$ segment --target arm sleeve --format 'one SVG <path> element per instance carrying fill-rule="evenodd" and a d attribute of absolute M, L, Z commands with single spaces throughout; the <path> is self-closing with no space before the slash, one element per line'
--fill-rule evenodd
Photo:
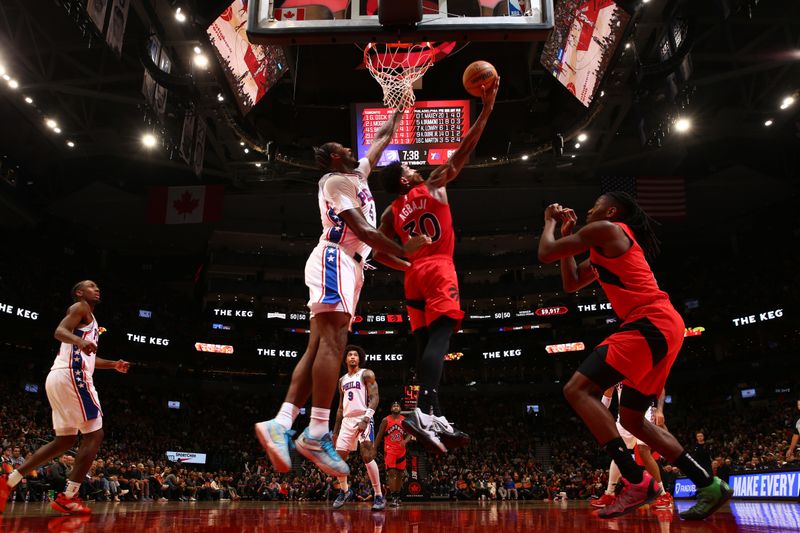
<path fill-rule="evenodd" d="M 360 207 L 361 203 L 357 195 L 357 188 L 350 180 L 343 176 L 335 175 L 326 181 L 323 188 L 323 194 L 326 201 L 333 207 L 335 214 L 338 214 L 344 211 Z"/>
<path fill-rule="evenodd" d="M 371 172 L 372 169 L 369 163 L 369 161 L 366 157 L 359 160 L 355 170 L 358 173 L 362 175 L 362 177 L 367 178 Z"/>

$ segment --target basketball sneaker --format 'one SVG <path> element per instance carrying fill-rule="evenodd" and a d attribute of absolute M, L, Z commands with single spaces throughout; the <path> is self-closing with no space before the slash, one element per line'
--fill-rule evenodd
<path fill-rule="evenodd" d="M 294 443 L 291 437 L 296 433 L 292 430 L 287 430 L 279 423 L 274 419 L 255 424 L 255 433 L 260 443 L 266 452 L 274 468 L 279 472 L 288 472 L 291 468 L 291 464 L 290 449 L 294 447 Z"/>
<path fill-rule="evenodd" d="M 332 509 L 339 509 L 346 503 L 354 499 L 354 492 L 352 488 L 350 488 L 346 491 L 340 490 L 337 496 L 332 505 Z"/>
<path fill-rule="evenodd" d="M 599 508 L 603 508 L 613 503 L 616 497 L 615 494 L 610 494 L 606 492 L 599 498 L 591 501 L 590 504 L 592 507 Z"/>
<path fill-rule="evenodd" d="M 653 506 L 657 509 L 669 509 L 673 507 L 673 498 L 669 493 L 665 491 L 655 499 Z"/>
<path fill-rule="evenodd" d="M 401 501 L 399 497 L 394 497 L 390 503 L 389 505 L 393 508 L 399 508 L 401 504 Z"/>
<path fill-rule="evenodd" d="M 704 519 L 713 513 L 733 496 L 733 491 L 728 484 L 717 477 L 714 477 L 711 485 L 701 488 L 697 490 L 697 503 L 687 510 L 679 514 L 682 519 L 689 520 L 700 520 Z"/>
<path fill-rule="evenodd" d="M 386 505 L 386 501 L 384 497 L 385 496 L 379 495 L 375 497 L 374 502 L 372 508 L 373 511 L 381 511 L 385 509 Z"/>
<path fill-rule="evenodd" d="M 330 432 L 326 433 L 322 438 L 318 439 L 311 438 L 307 427 L 302 434 L 296 439 L 295 444 L 297 451 L 315 464 L 321 470 L 328 475 L 336 477 L 348 476 L 350 472 L 349 467 L 336 451 L 332 440 L 332 436 Z"/>
<path fill-rule="evenodd" d="M 432 416 L 423 414 L 419 408 L 416 408 L 403 419 L 402 426 L 418 440 L 422 444 L 424 448 L 433 453 L 438 454 L 446 453 L 447 449 L 437 435 L 433 427 Z"/>
<path fill-rule="evenodd" d="M 63 492 L 58 494 L 55 500 L 51 502 L 50 506 L 55 510 L 64 514 L 77 515 L 91 514 L 91 509 L 84 505 L 79 495 L 68 499 Z"/>
<path fill-rule="evenodd" d="M 0 476 L 0 514 L 3 514 L 7 505 L 11 490 L 7 482 L 7 476 Z"/>
<path fill-rule="evenodd" d="M 432 416 L 432 422 L 433 428 L 440 441 L 449 449 L 467 446 L 470 441 L 469 435 L 457 429 L 443 416 Z"/>
<path fill-rule="evenodd" d="M 636 484 L 630 483 L 622 477 L 623 488 L 612 503 L 608 505 L 599 511 L 598 516 L 602 518 L 613 518 L 630 512 L 638 508 L 655 500 L 661 488 L 660 484 L 656 482 L 648 472 L 644 471 L 642 481 Z"/>

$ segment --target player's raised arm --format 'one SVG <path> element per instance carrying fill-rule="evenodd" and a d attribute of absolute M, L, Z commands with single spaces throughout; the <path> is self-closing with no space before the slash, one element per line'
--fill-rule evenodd
<path fill-rule="evenodd" d="M 381 155 L 390 142 L 398 128 L 403 114 L 401 111 L 395 111 L 393 115 L 380 127 L 375 136 L 366 155 L 370 165 L 370 168 L 374 168 L 377 163 L 380 159 Z"/>
<path fill-rule="evenodd" d="M 432 172 L 428 180 L 428 188 L 438 188 L 446 185 L 457 177 L 472 152 L 476 146 L 484 130 L 493 109 L 500 81 L 498 76 L 490 86 L 483 88 L 483 108 L 478 118 L 467 133 L 458 148 L 453 154 L 445 165 L 440 166 Z"/>
<path fill-rule="evenodd" d="M 592 283 L 597 277 L 597 276 L 588 259 L 578 264 L 573 256 L 561 258 L 560 266 L 563 288 L 565 292 L 572 293 Z M 577 219 L 574 209 L 564 208 L 560 214 L 561 222 L 561 234 L 562 238 L 572 235 Z"/>

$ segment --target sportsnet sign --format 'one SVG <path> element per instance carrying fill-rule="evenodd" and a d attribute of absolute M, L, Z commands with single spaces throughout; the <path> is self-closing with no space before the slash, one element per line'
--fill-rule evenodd
<path fill-rule="evenodd" d="M 202 453 L 171 451 L 167 451 L 166 454 L 168 460 L 172 462 L 196 464 L 206 464 L 206 454 Z"/>

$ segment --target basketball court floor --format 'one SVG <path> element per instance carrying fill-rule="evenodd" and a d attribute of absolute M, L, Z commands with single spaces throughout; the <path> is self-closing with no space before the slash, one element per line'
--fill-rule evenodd
<path fill-rule="evenodd" d="M 729 504 L 703 522 L 682 521 L 676 513 L 692 505 L 689 501 L 676 502 L 676 511 L 659 511 L 642 508 L 628 515 L 612 520 L 599 520 L 586 501 L 564 502 L 477 502 L 404 504 L 400 509 L 388 509 L 384 512 L 371 512 L 369 504 L 349 504 L 339 511 L 332 511 L 327 503 L 215 502 L 169 503 L 108 503 L 92 504 L 93 515 L 81 517 L 57 515 L 46 503 L 10 504 L 5 514 L 0 517 L 0 531 L 31 532 L 47 531 L 56 532 L 82 531 L 86 532 L 165 531 L 198 532 L 247 532 L 266 531 L 283 533 L 304 532 L 400 533 L 430 533 L 596 531 L 648 533 L 671 533 L 775 532 L 800 530 L 800 503 L 735 501 Z"/>

